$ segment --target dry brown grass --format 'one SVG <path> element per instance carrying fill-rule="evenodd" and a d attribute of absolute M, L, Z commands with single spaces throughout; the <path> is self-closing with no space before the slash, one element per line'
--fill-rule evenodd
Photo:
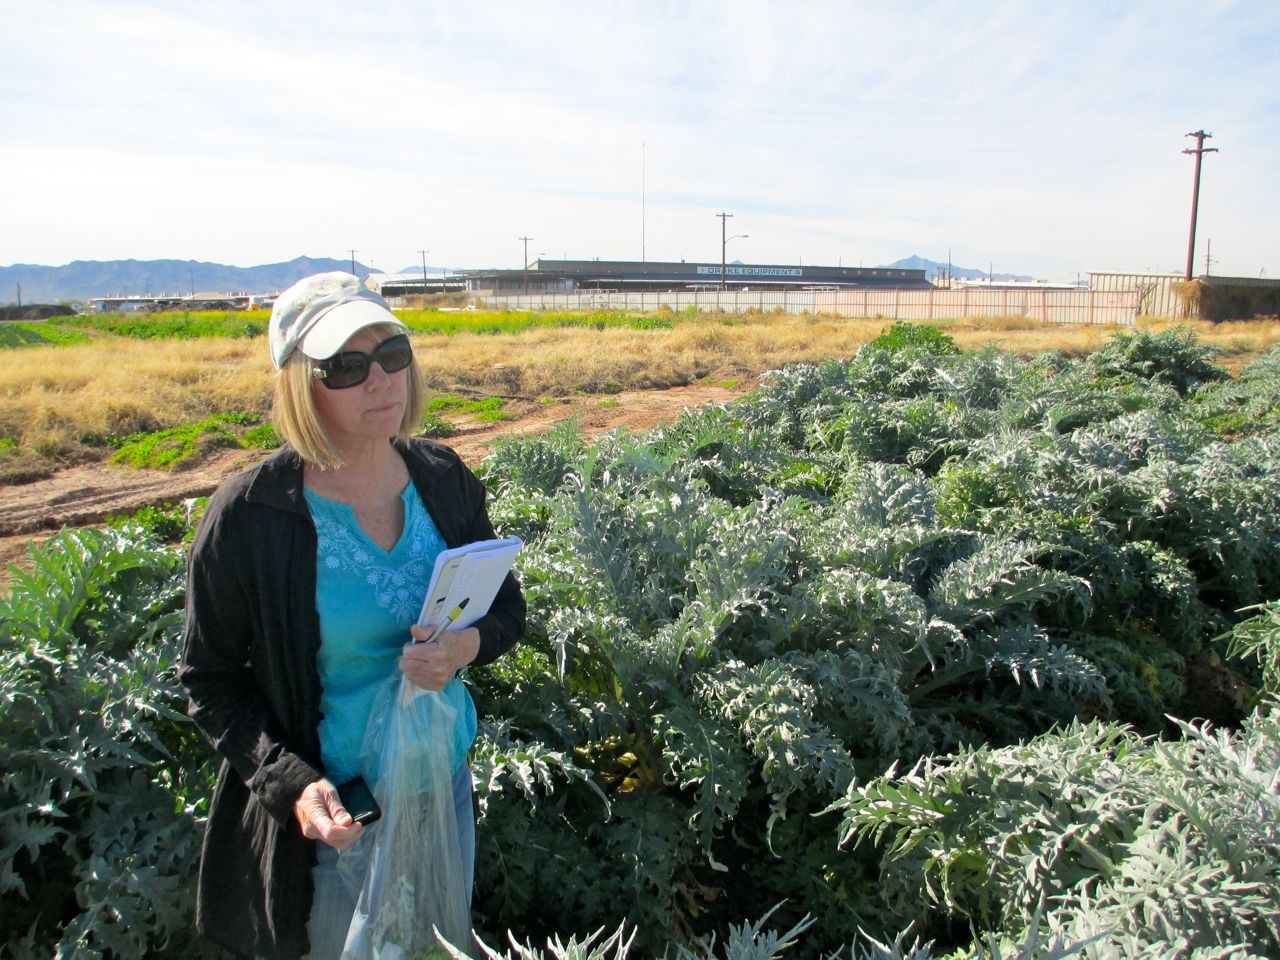
<path fill-rule="evenodd" d="M 824 321 L 815 325 L 760 318 L 729 324 L 712 321 L 680 325 L 671 330 L 593 329 L 554 330 L 538 329 L 499 338 L 461 335 L 414 338 L 430 386 L 444 391 L 461 387 L 527 396 L 561 395 L 578 390 L 596 391 L 611 383 L 630 388 L 655 388 L 692 383 L 705 377 L 748 378 L 787 363 L 849 355 L 863 342 L 879 333 L 883 325 L 854 321 Z"/>
<path fill-rule="evenodd" d="M 85 344 L 4 351 L 0 356 L 0 435 L 14 440 L 19 449 L 32 451 L 55 462 L 73 462 L 95 454 L 85 449 L 84 439 L 128 434 L 174 426 L 221 411 L 265 410 L 269 401 L 271 366 L 260 341 L 228 340 L 178 340 L 144 341 L 104 338 Z"/>
<path fill-rule="evenodd" d="M 504 336 L 469 334 L 413 336 L 418 355 L 432 389 L 534 397 L 685 385 L 704 379 L 750 381 L 763 372 L 792 363 L 847 357 L 891 325 L 889 320 L 767 314 L 735 318 L 707 317 L 666 330 L 539 328 Z M 273 371 L 262 340 L 167 340 L 142 342 L 107 337 L 85 344 L 2 351 L 0 362 L 0 436 L 14 440 L 18 450 L 53 465 L 103 456 L 104 450 L 87 448 L 82 439 L 180 426 L 217 412 L 264 411 L 268 409 Z M 1118 328 L 1046 325 L 1020 318 L 969 318 L 936 324 L 967 350 L 991 344 L 1023 355 L 1052 350 L 1078 355 L 1093 352 Z M 1229 324 L 1187 323 L 1203 341 L 1223 347 L 1222 362 L 1234 370 L 1280 341 L 1280 320 Z M 1140 327 L 1160 331 L 1175 322 L 1143 318 Z"/>

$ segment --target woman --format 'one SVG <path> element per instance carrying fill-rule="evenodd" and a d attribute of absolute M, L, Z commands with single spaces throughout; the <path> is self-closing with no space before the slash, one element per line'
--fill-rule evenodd
<path fill-rule="evenodd" d="M 269 345 L 277 373 L 273 417 L 286 445 L 263 462 L 229 480 L 211 497 L 190 554 L 183 675 L 191 716 L 222 757 L 203 844 L 197 899 L 197 926 L 206 936 L 243 955 L 268 958 L 339 957 L 355 899 L 337 877 L 337 852 L 359 841 L 364 829 L 340 804 L 335 786 L 359 771 L 356 755 L 377 688 L 398 667 L 418 687 L 443 691 L 458 716 L 455 729 L 441 732 L 452 748 L 461 853 L 469 886 L 474 863 L 474 818 L 466 755 L 475 731 L 475 708 L 456 673 L 464 666 L 490 662 L 513 646 L 524 630 L 525 606 L 518 584 L 509 574 L 488 614 L 469 628 L 446 632 L 433 644 L 415 622 L 439 551 L 494 536 L 481 483 L 450 449 L 426 439 L 409 439 L 421 413 L 424 385 L 403 325 L 380 298 L 347 273 L 326 273 L 302 279 L 278 298 L 269 323 Z"/>

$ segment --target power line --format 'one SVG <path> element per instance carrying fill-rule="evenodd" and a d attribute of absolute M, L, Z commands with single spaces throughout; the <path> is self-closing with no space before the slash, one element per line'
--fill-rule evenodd
<path fill-rule="evenodd" d="M 523 267 L 523 292 L 527 294 L 528 290 L 528 242 L 533 238 L 525 236 L 517 238 L 524 242 Z"/>
<path fill-rule="evenodd" d="M 1195 166 L 1189 240 L 1185 273 L 1185 281 L 1192 280 L 1196 229 L 1202 158 L 1205 153 L 1212 152 L 1220 152 L 1215 148 L 1204 148 L 1204 141 L 1213 136 L 1202 129 L 1185 135 L 1189 137 L 1195 137 L 1197 141 L 1197 148 L 1182 150 L 1184 154 L 1195 154 Z"/>
<path fill-rule="evenodd" d="M 725 251 L 727 243 L 726 234 L 726 229 L 727 219 L 735 215 L 730 213 L 720 212 L 715 215 L 722 220 L 722 251 L 721 276 L 721 290 L 726 290 L 726 274 Z"/>

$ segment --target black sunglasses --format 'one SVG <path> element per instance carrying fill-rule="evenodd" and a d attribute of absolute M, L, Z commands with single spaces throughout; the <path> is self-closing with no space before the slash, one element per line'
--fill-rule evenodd
<path fill-rule="evenodd" d="M 370 372 L 372 363 L 376 361 L 386 373 L 391 374 L 406 368 L 413 360 L 413 350 L 407 334 L 400 334 L 383 341 L 370 353 L 355 351 L 341 353 L 321 361 L 315 361 L 313 376 L 320 379 L 324 386 L 330 389 L 343 389 L 353 387 L 365 382 Z"/>

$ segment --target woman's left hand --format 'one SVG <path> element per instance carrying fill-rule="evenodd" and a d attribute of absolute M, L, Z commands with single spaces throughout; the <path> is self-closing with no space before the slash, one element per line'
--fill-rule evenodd
<path fill-rule="evenodd" d="M 457 671 L 471 663 L 479 651 L 480 641 L 479 631 L 473 626 L 456 631 L 446 631 L 435 642 L 426 642 L 432 631 L 415 625 L 410 630 L 416 642 L 404 645 L 399 663 L 399 667 L 415 685 L 428 690 L 441 690 L 453 677 Z"/>

